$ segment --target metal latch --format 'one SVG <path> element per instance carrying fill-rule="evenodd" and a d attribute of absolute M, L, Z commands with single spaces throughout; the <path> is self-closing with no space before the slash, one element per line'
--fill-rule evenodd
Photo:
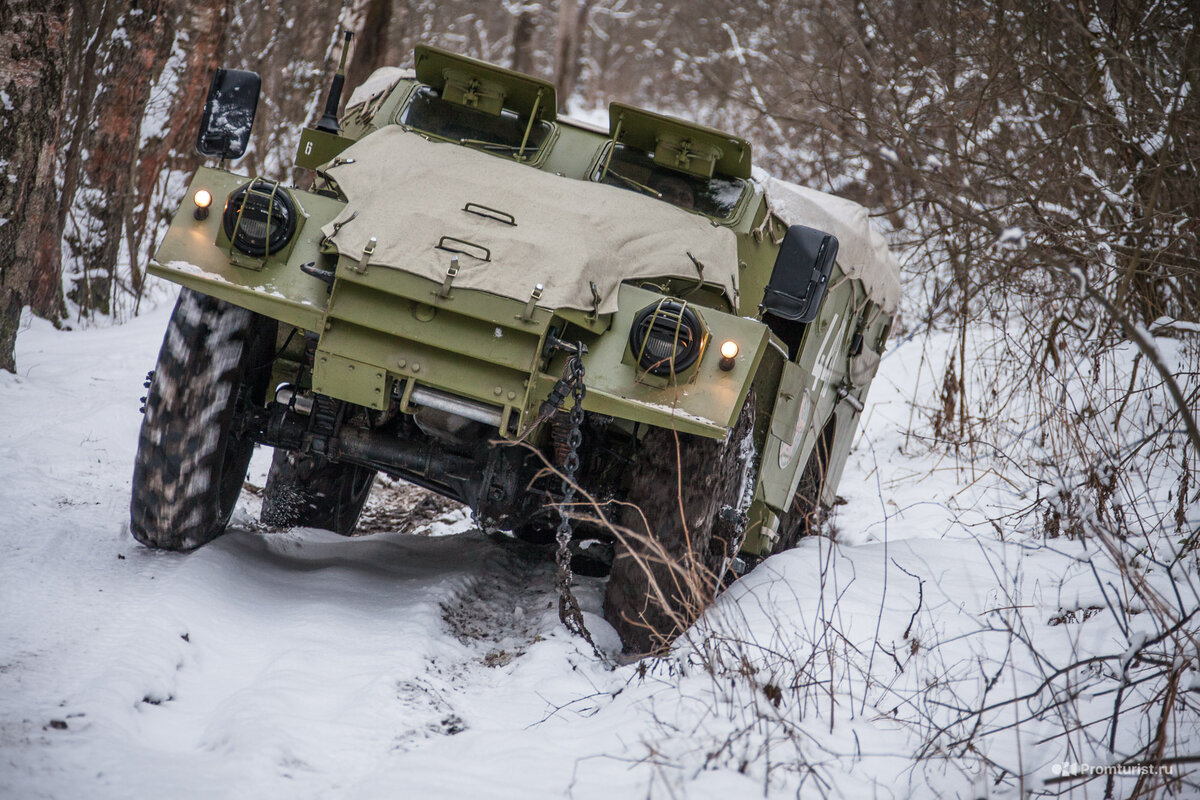
<path fill-rule="evenodd" d="M 446 275 L 441 287 L 435 294 L 442 299 L 449 299 L 451 287 L 453 281 L 459 272 L 459 260 L 458 255 L 452 255 L 451 264 L 447 271 Z"/>
<path fill-rule="evenodd" d="M 525 322 L 533 322 L 533 315 L 537 302 L 541 298 L 544 288 L 543 284 L 539 283 L 534 287 L 522 313 L 518 318 Z"/>
<path fill-rule="evenodd" d="M 864 408 L 863 402 L 857 398 L 850 394 L 849 390 L 846 384 L 838 385 L 835 393 L 839 401 L 845 402 L 857 413 L 861 413 Z"/>
<path fill-rule="evenodd" d="M 359 260 L 355 271 L 360 274 L 365 273 L 371 257 L 376 249 L 377 241 L 377 237 L 370 237 L 363 250 L 362 255 Z"/>

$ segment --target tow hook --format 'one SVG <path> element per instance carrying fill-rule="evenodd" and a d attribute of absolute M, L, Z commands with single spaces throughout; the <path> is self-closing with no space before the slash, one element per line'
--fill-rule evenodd
<path fill-rule="evenodd" d="M 314 260 L 300 265 L 299 270 L 324 282 L 331 288 L 335 279 L 335 271 L 323 269 L 316 267 Z"/>
<path fill-rule="evenodd" d="M 544 356 L 548 358 L 559 352 L 565 352 L 575 355 L 582 356 L 588 352 L 588 348 L 580 342 L 578 343 L 567 342 L 558 338 L 551 333 L 547 337 L 543 352 Z"/>

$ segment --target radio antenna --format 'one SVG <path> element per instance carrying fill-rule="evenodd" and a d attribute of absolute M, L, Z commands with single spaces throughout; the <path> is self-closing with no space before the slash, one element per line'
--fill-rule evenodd
<path fill-rule="evenodd" d="M 345 71 L 348 49 L 354 34 L 349 30 L 343 30 L 344 40 L 343 48 L 338 69 L 333 79 L 327 98 L 323 115 L 316 125 L 317 130 L 337 135 L 340 129 L 338 124 L 337 113 L 345 80 Z"/>

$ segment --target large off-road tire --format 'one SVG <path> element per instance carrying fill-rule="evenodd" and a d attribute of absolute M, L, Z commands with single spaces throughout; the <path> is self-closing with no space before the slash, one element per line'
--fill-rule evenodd
<path fill-rule="evenodd" d="M 251 404 L 261 404 L 269 381 L 275 341 L 276 322 L 245 309 L 185 288 L 181 292 L 166 332 L 147 398 L 134 470 L 131 506 L 131 533 L 141 544 L 169 550 L 192 550 L 223 534 L 240 492 L 254 445 L 251 439 L 240 434 L 239 413 Z"/>
<path fill-rule="evenodd" d="M 625 532 L 616 546 L 604 604 L 605 618 L 616 628 L 627 652 L 648 653 L 664 647 L 694 621 L 719 590 L 723 574 L 740 547 L 745 522 L 739 507 L 748 487 L 753 487 L 756 458 L 751 438 L 756 403 L 751 392 L 731 433 L 722 441 L 656 428 L 648 432 L 640 445 L 620 523 Z"/>
<path fill-rule="evenodd" d="M 349 536 L 354 531 L 375 479 L 376 472 L 368 468 L 342 463 L 334 463 L 318 455 L 302 455 L 276 448 L 264 491 L 261 520 L 266 524 L 278 527 L 314 527 Z"/>

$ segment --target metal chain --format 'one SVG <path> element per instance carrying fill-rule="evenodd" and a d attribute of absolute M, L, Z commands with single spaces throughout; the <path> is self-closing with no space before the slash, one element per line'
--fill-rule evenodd
<path fill-rule="evenodd" d="M 583 638 L 596 650 L 596 645 L 585 625 L 581 609 L 571 590 L 572 579 L 570 545 L 573 533 L 570 518 L 576 490 L 576 476 L 580 463 L 578 449 L 582 442 L 583 402 L 586 391 L 584 380 L 585 372 L 580 355 L 584 350 L 581 342 L 578 348 L 568 361 L 566 378 L 570 386 L 573 402 L 569 415 L 570 429 L 567 438 L 567 453 L 562 466 L 562 498 L 559 507 L 560 522 L 557 530 L 556 575 L 555 582 L 559 595 L 559 617 L 567 629 Z"/>

